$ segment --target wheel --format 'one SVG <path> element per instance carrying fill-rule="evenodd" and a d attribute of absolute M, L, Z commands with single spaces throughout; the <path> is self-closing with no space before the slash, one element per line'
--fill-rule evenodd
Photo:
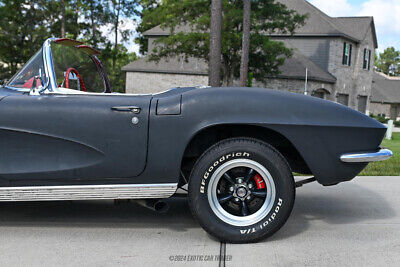
<path fill-rule="evenodd" d="M 287 161 L 278 151 L 268 144 L 254 139 L 244 138 L 235 138 L 221 141 L 206 151 L 197 161 L 191 173 L 189 183 L 189 206 L 194 216 L 205 230 L 213 236 L 224 242 L 237 243 L 244 243 L 255 242 L 270 236 L 280 229 L 288 218 L 293 208 L 295 197 L 295 188 L 294 179 Z"/>

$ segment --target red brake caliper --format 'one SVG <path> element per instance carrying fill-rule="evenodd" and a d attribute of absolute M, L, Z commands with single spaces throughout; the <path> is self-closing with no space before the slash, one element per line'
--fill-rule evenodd
<path fill-rule="evenodd" d="M 257 173 L 254 177 L 255 183 L 256 181 L 257 189 L 265 189 L 266 187 L 265 183 L 262 177 L 258 174 Z"/>

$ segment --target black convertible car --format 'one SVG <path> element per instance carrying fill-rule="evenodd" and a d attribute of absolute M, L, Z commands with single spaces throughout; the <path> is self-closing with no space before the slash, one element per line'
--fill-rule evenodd
<path fill-rule="evenodd" d="M 391 151 L 379 147 L 387 129 L 382 124 L 356 111 L 342 105 L 308 96 L 257 88 L 176 88 L 156 95 L 134 95 L 114 93 L 101 63 L 96 56 L 98 51 L 75 40 L 54 38 L 46 41 L 40 51 L 4 86 L 0 88 L 0 201 L 30 201 L 116 199 L 137 199 L 148 206 L 160 204 L 156 200 L 173 196 L 179 188 L 187 188 L 189 205 L 194 215 L 206 231 L 223 241 L 232 242 L 253 242 L 272 235 L 284 224 L 291 212 L 295 198 L 295 188 L 313 180 L 328 186 L 351 180 L 371 162 L 389 159 L 392 155 Z M 312 175 L 316 177 L 295 183 L 292 172 Z"/>

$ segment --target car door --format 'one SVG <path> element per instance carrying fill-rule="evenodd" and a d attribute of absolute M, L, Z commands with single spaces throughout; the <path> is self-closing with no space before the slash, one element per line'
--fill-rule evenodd
<path fill-rule="evenodd" d="M 151 96 L 135 96 L 104 94 L 79 94 L 75 95 L 47 94 L 35 96 L 27 94 L 6 96 L 0 103 L 0 178 L 11 181 L 22 180 L 56 180 L 61 183 L 68 183 L 72 180 L 77 180 L 89 183 L 101 179 L 129 178 L 139 175 L 144 169 L 146 164 L 149 115 Z"/>

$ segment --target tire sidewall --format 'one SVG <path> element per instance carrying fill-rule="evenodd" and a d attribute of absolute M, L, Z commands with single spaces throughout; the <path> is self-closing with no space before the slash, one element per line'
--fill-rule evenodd
<path fill-rule="evenodd" d="M 228 240 L 232 242 L 249 242 L 258 240 L 271 235 L 275 232 L 284 224 L 291 212 L 294 200 L 294 180 L 287 163 L 283 157 L 274 149 L 270 146 L 264 143 L 252 141 L 236 142 L 230 142 L 228 140 L 208 150 L 198 162 L 192 173 L 189 188 L 189 196 L 191 201 L 194 205 L 196 216 L 202 226 L 222 240 Z M 214 212 L 211 208 L 208 197 L 208 190 L 211 190 L 209 184 L 212 176 L 217 169 L 227 162 L 239 159 L 253 160 L 264 166 L 271 175 L 275 184 L 276 194 L 274 202 L 270 211 L 263 219 L 256 223 L 246 226 L 236 226 L 228 224 L 221 220 Z"/>

